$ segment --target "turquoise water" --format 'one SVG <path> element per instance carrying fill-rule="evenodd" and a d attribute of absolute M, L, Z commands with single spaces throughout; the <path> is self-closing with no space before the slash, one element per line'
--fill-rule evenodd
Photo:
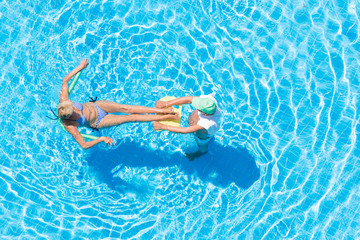
<path fill-rule="evenodd" d="M 156 1 L 11 1 L 0 0 L 0 67 L 2 143 L 0 150 L 0 239 L 95 239 L 110 238 L 133 239 L 354 239 L 359 238 L 359 119 L 359 1 L 353 1 Z M 216 98 L 223 113 L 223 123 L 208 154 L 192 162 L 188 161 L 183 154 L 196 148 L 192 136 L 152 131 L 151 124 L 131 123 L 99 132 L 116 140 L 115 148 L 101 144 L 85 152 L 55 123 L 44 117 L 51 114 L 49 107 L 57 107 L 62 78 L 85 58 L 89 59 L 89 66 L 84 70 L 74 91 L 72 100 L 86 102 L 90 96 L 130 104 L 153 106 L 156 100 L 166 95 L 179 96 L 216 93 Z M 193 109 L 187 105 L 183 112 L 183 125 Z"/>

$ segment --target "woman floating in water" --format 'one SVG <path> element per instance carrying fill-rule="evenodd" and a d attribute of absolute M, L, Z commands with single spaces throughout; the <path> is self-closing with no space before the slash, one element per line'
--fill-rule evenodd
<path fill-rule="evenodd" d="M 156 107 L 161 109 L 173 106 L 173 105 L 192 104 L 192 106 L 196 108 L 196 110 L 192 112 L 188 119 L 189 127 L 177 127 L 165 125 L 155 121 L 153 123 L 153 130 L 166 130 L 177 133 L 194 133 L 195 139 L 199 148 L 196 152 L 187 154 L 187 157 L 191 160 L 204 154 L 208 151 L 208 144 L 213 138 L 216 132 L 219 130 L 221 122 L 221 112 L 217 105 L 217 103 L 213 96 L 209 95 L 203 95 L 199 97 L 194 97 L 190 96 L 178 98 L 167 102 L 161 101 L 157 101 Z"/>
<path fill-rule="evenodd" d="M 69 100 L 68 85 L 69 80 L 78 72 L 87 67 L 88 63 L 88 59 L 83 59 L 78 67 L 77 67 L 64 77 L 60 94 L 60 99 L 57 111 L 58 116 L 61 120 L 65 128 L 84 149 L 90 148 L 100 142 L 104 142 L 109 145 L 115 144 L 111 138 L 103 136 L 98 138 L 98 139 L 87 142 L 83 138 L 77 128 L 80 126 L 85 126 L 97 129 L 119 125 L 128 122 L 143 122 L 165 120 L 178 119 L 179 115 L 173 114 L 173 109 L 166 109 L 152 108 L 141 106 L 126 105 L 104 100 L 94 101 L 81 104 L 82 103 L 73 102 Z M 163 115 L 139 115 L 146 113 L 152 113 L 165 114 Z M 131 115 L 115 115 L 110 113 L 127 113 Z"/>

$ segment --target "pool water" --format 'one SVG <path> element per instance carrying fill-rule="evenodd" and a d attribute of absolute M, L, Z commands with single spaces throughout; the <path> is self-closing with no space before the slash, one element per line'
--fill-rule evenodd
<path fill-rule="evenodd" d="M 360 239 L 359 143 L 359 24 L 360 6 L 358 1 L 248 1 L 214 0 L 188 1 L 78 1 L 0 0 L 0 86 L 2 90 L 0 105 L 1 126 L 0 171 L 0 239 L 101 239 L 106 238 L 137 239 Z M 62 78 L 86 57 L 90 64 L 83 72 L 71 97 L 72 101 L 87 102 L 90 96 L 135 105 L 154 106 L 156 101 L 166 95 L 180 97 L 214 93 L 223 114 L 223 123 L 208 154 L 193 161 L 187 160 L 183 153 L 196 150 L 196 144 L 192 136 L 153 131 L 150 123 L 131 123 L 93 133 L 85 128 L 80 131 L 111 137 L 117 142 L 113 148 L 102 144 L 85 151 L 53 121 L 46 118 L 57 105 Z M 187 118 L 194 108 L 184 105 L 182 123 L 186 127 Z"/>

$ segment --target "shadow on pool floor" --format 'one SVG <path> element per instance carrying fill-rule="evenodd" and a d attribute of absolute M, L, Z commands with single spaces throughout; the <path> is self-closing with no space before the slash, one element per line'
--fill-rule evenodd
<path fill-rule="evenodd" d="M 255 162 L 254 158 L 247 149 L 243 148 L 224 147 L 216 142 L 211 142 L 208 153 L 192 161 L 190 161 L 179 152 L 173 153 L 169 155 L 163 151 L 157 150 L 155 151 L 142 147 L 135 143 L 129 141 L 122 144 L 114 150 L 106 151 L 97 150 L 92 153 L 87 160 L 89 166 L 93 168 L 100 180 L 105 182 L 111 188 L 115 190 L 117 185 L 122 183 L 114 180 L 112 170 L 119 165 L 130 167 L 146 167 L 149 169 L 153 169 L 169 167 L 176 165 L 186 174 L 191 175 L 196 173 L 197 177 L 204 181 L 210 182 L 216 186 L 226 187 L 233 182 L 239 187 L 245 189 L 249 188 L 260 176 L 260 171 Z"/>

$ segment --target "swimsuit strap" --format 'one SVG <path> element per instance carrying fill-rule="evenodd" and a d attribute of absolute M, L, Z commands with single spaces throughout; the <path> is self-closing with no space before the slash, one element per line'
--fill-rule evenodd
<path fill-rule="evenodd" d="M 97 131 L 98 131 L 100 130 L 96 127 L 91 127 L 92 131 L 92 132 Z"/>
<path fill-rule="evenodd" d="M 97 97 L 94 98 L 90 97 L 89 98 L 89 102 L 94 102 L 94 104 L 97 100 Z"/>

